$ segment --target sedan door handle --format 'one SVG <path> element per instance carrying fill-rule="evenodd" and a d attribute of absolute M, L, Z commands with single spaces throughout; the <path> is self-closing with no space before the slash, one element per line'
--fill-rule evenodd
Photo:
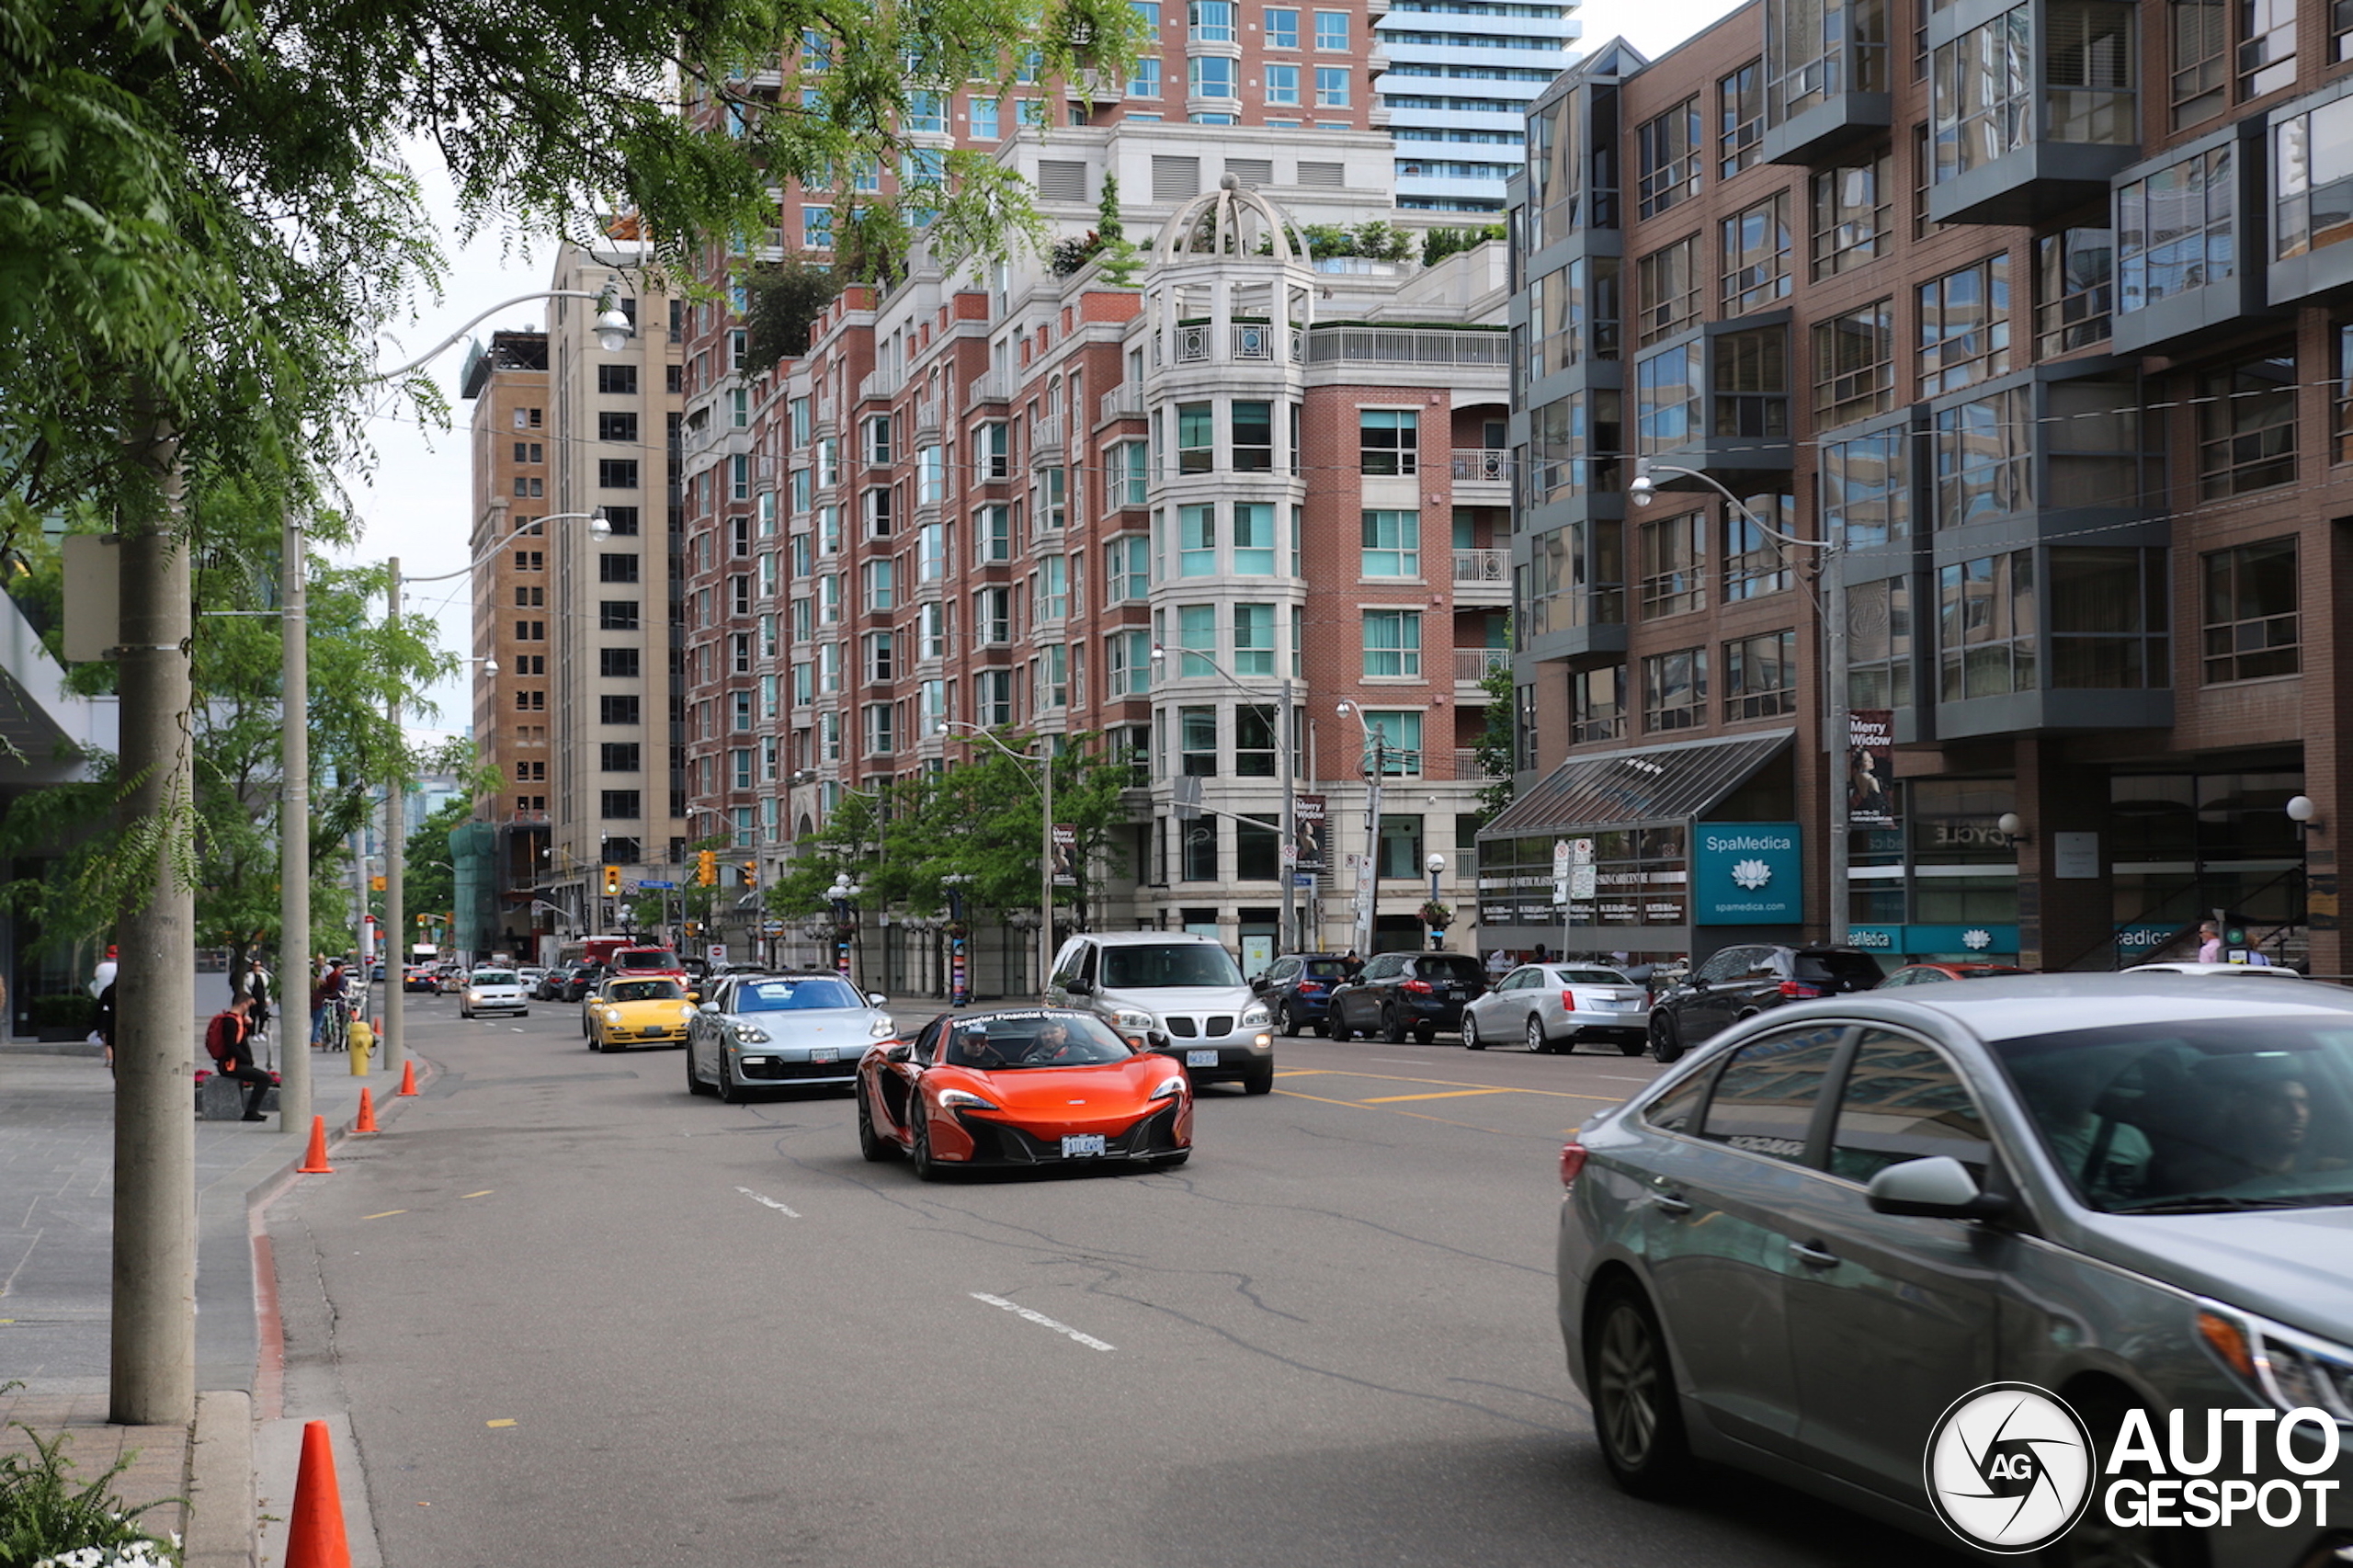
<path fill-rule="evenodd" d="M 1681 1217 L 1691 1212 L 1694 1206 L 1689 1200 L 1675 1194 L 1661 1192 L 1650 1195 L 1650 1201 L 1657 1209 L 1672 1217 Z"/>
<path fill-rule="evenodd" d="M 1790 1242 L 1788 1250 L 1797 1259 L 1810 1267 L 1822 1268 L 1836 1267 L 1842 1261 L 1836 1255 L 1810 1243 Z"/>

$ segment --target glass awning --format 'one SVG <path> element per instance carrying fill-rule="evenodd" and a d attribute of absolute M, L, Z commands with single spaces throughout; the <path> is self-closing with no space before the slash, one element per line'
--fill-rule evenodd
<path fill-rule="evenodd" d="M 1551 834 L 1578 835 L 1593 830 L 1704 816 L 1792 742 L 1794 730 L 1779 730 L 1726 739 L 1701 740 L 1571 757 L 1515 801 L 1479 833 L 1482 839 Z"/>

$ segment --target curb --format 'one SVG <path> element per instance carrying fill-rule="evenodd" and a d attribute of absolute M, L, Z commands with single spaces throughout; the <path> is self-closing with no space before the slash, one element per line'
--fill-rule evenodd
<path fill-rule="evenodd" d="M 259 1525 L 254 1459 L 255 1427 L 252 1398 L 241 1391 L 218 1391 L 198 1394 L 188 1462 L 186 1524 L 182 1560 L 184 1568 L 250 1568 L 256 1561 Z"/>

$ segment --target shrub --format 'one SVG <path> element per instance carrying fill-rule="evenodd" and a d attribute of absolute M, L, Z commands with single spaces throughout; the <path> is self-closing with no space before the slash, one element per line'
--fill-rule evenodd
<path fill-rule="evenodd" d="M 30 1436 L 36 1453 L 0 1455 L 0 1568 L 174 1568 L 180 1561 L 178 1540 L 160 1539 L 139 1527 L 137 1517 L 161 1503 L 127 1506 L 108 1484 L 132 1462 L 130 1453 L 87 1485 L 78 1485 L 69 1473 L 75 1468 L 63 1454 L 66 1434 L 45 1439 L 20 1423 L 11 1423 Z"/>

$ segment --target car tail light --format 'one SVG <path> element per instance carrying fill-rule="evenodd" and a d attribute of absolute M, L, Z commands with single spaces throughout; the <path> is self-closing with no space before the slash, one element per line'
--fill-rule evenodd
<path fill-rule="evenodd" d="M 1563 1188 L 1573 1187 L 1587 1158 L 1588 1151 L 1579 1142 L 1572 1140 L 1563 1145 L 1560 1158 L 1560 1173 Z"/>
<path fill-rule="evenodd" d="M 1825 993 L 1818 987 L 1801 982 L 1791 980 L 1780 982 L 1778 992 L 1784 997 L 1794 999 L 1809 999 L 1822 997 Z"/>
<path fill-rule="evenodd" d="M 1303 982 L 1298 985 L 1298 990 L 1301 994 L 1318 994 L 1324 989 L 1320 983 Z"/>
<path fill-rule="evenodd" d="M 1434 989 L 1428 983 L 1419 980 L 1408 980 L 1402 984 L 1401 988 L 1404 992 L 1414 994 L 1424 995 L 1432 994 Z"/>
<path fill-rule="evenodd" d="M 1576 1007 L 1574 991 L 1564 987 L 1561 993 L 1561 1003 L 1563 1009 L 1567 1011 L 1575 1011 Z"/>

